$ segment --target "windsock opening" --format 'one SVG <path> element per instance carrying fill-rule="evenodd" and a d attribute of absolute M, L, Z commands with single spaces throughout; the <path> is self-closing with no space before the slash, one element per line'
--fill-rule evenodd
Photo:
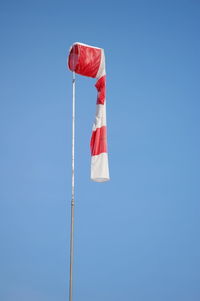
<path fill-rule="evenodd" d="M 78 63 L 78 57 L 79 51 L 78 46 L 79 45 L 75 44 L 70 48 L 70 51 L 68 59 L 68 66 L 71 71 L 75 71 L 76 69 L 76 67 Z"/>

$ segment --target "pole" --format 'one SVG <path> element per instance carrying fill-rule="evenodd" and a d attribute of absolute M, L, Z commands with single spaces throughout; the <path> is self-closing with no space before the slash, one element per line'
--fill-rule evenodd
<path fill-rule="evenodd" d="M 75 72 L 73 72 L 72 79 L 72 190 L 71 209 L 71 225 L 70 244 L 70 269 L 69 288 L 69 301 L 72 301 L 73 280 L 73 267 L 74 247 L 74 155 L 75 135 Z"/>

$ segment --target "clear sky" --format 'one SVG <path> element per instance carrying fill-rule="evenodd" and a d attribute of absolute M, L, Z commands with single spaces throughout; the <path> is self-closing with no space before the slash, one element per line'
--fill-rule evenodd
<path fill-rule="evenodd" d="M 78 41 L 105 49 L 107 68 L 107 105 L 108 139 L 111 181 L 106 183 L 95 183 L 90 181 L 90 155 L 89 144 L 96 100 L 95 80 L 77 76 L 76 107 L 76 163 L 74 294 L 74 301 L 200 301 L 200 295 L 200 142 L 199 138 L 200 124 L 200 37 L 200 4 L 199 0 L 105 1 L 69 1 L 53 0 L 15 1 L 5 0 L 0 2 L 0 31 L 1 35 L 0 62 L 0 283 L 0 301 L 68 301 L 71 179 L 71 75 L 66 66 L 69 46 L 74 42 Z"/>

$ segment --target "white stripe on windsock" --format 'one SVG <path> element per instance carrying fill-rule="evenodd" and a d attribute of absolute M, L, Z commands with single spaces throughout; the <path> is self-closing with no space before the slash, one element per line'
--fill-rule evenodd
<path fill-rule="evenodd" d="M 105 102 L 103 106 L 102 104 L 97 104 L 96 106 L 96 110 L 95 121 L 94 121 L 92 130 L 94 131 L 98 128 L 103 127 L 101 126 L 106 126 L 106 104 Z"/>
<path fill-rule="evenodd" d="M 101 153 L 101 154 L 94 156 L 91 157 L 91 179 L 97 182 L 104 182 L 109 180 L 110 179 L 109 175 L 108 160 L 108 154 L 106 153 Z"/>
<path fill-rule="evenodd" d="M 103 49 L 101 49 L 101 60 L 99 69 L 97 73 L 96 78 L 99 79 L 103 76 L 106 75 L 105 59 L 105 54 Z"/>

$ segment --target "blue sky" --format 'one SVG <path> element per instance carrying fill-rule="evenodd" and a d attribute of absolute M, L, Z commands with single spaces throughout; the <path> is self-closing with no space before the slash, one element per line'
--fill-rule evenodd
<path fill-rule="evenodd" d="M 107 105 L 108 139 L 111 181 L 103 184 L 90 182 L 90 161 L 89 144 L 96 100 L 95 80 L 77 76 L 76 105 L 76 163 L 74 300 L 91 301 L 107 300 L 111 301 L 128 300 L 133 301 L 200 301 L 200 203 L 200 161 L 199 157 L 200 103 L 200 56 L 200 2 L 195 0 L 181 1 L 75 1 L 0 1 L 1 62 L 0 117 L 0 261 L 0 301 L 55 301 L 68 299 L 71 177 L 71 75 L 66 66 L 68 50 L 73 42 L 78 41 L 105 49 L 107 68 Z"/>

